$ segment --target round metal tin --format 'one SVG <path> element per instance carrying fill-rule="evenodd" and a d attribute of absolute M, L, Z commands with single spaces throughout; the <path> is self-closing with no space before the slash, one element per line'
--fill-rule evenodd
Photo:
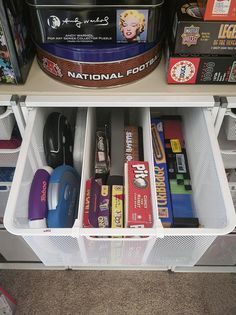
<path fill-rule="evenodd" d="M 104 61 L 105 57 L 101 55 L 101 58 L 94 58 L 93 60 L 99 59 L 103 61 L 86 61 L 77 59 L 77 60 L 59 57 L 54 55 L 38 46 L 37 49 L 37 54 L 38 62 L 43 71 L 55 79 L 68 84 L 82 87 L 97 88 L 101 88 L 118 86 L 136 81 L 144 77 L 156 68 L 161 58 L 161 43 L 157 43 L 151 48 L 141 53 L 125 59 L 113 60 Z"/>

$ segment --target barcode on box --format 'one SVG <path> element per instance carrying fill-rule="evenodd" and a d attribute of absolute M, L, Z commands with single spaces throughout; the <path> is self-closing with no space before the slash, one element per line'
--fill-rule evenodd
<path fill-rule="evenodd" d="M 178 173 L 186 173 L 186 168 L 185 159 L 183 154 L 176 154 L 176 161 L 177 165 Z"/>

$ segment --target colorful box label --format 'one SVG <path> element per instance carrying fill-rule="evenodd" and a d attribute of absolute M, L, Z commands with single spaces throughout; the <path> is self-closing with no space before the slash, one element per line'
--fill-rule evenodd
<path fill-rule="evenodd" d="M 112 205 L 111 209 L 112 215 L 111 227 L 114 228 L 123 228 L 123 208 L 124 210 L 123 204 L 124 194 L 122 185 L 113 185 L 112 188 Z"/>
<path fill-rule="evenodd" d="M 124 130 L 124 152 L 125 156 L 124 158 L 125 162 L 130 161 L 131 161 L 139 160 L 139 142 L 138 127 L 134 126 L 126 126 Z"/>
<path fill-rule="evenodd" d="M 93 179 L 95 178 L 91 178 L 86 181 L 86 185 L 85 200 L 84 208 L 83 227 L 88 228 L 105 228 L 110 227 L 110 187 L 106 185 L 101 185 L 98 180 Z"/>
<path fill-rule="evenodd" d="M 172 150 L 174 153 L 178 153 L 182 152 L 181 145 L 179 139 L 171 139 L 170 142 Z"/>
<path fill-rule="evenodd" d="M 125 164 L 125 198 L 126 202 L 125 213 L 126 227 L 152 227 L 153 224 L 152 215 L 151 192 L 149 166 L 148 162 L 144 161 L 130 161 Z"/>
<path fill-rule="evenodd" d="M 99 200 L 98 211 L 98 227 L 101 228 L 106 228 L 110 227 L 110 187 L 107 185 L 102 185 L 101 187 L 101 191 Z"/>
<path fill-rule="evenodd" d="M 173 116 L 173 118 L 163 118 L 166 157 L 168 169 L 168 174 L 170 186 L 171 199 L 173 215 L 174 218 L 193 218 L 192 193 L 191 180 L 188 165 L 186 151 L 184 144 L 184 141 L 182 133 L 182 119 L 178 116 Z M 178 138 L 181 145 L 181 153 L 177 153 L 173 152 L 172 148 L 171 143 L 172 138 L 176 139 Z"/>
<path fill-rule="evenodd" d="M 170 57 L 169 61 L 167 77 L 167 81 L 168 83 L 183 84 L 195 84 L 196 82 L 198 71 L 199 64 L 200 60 L 199 58 L 183 57 L 176 57 L 174 58 Z"/>
<path fill-rule="evenodd" d="M 187 57 L 171 56 L 168 61 L 167 74 L 167 83 L 172 84 L 236 84 L 236 56 L 206 56 L 202 55 L 197 58 Z"/>

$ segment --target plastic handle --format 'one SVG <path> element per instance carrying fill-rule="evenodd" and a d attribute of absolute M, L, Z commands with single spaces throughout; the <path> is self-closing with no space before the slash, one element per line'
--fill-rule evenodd
<path fill-rule="evenodd" d="M 113 237 L 101 237 L 85 236 L 87 240 L 91 241 L 102 242 L 106 241 L 113 242 L 118 242 L 123 241 L 127 242 L 139 241 L 141 242 L 148 241 L 154 238 L 156 239 L 159 237 L 155 236 L 146 236 L 139 237 L 141 236 L 125 237 L 119 237 L 121 236 Z"/>
<path fill-rule="evenodd" d="M 81 237 L 88 237 L 91 239 L 99 239 L 105 240 L 118 239 L 123 240 L 127 239 L 128 240 L 136 240 L 147 239 L 148 237 L 163 238 L 164 236 L 164 230 L 162 227 L 148 228 L 113 228 L 115 229 L 109 228 L 87 228 L 75 227 L 75 225 L 72 229 L 72 236 L 76 238 Z"/>

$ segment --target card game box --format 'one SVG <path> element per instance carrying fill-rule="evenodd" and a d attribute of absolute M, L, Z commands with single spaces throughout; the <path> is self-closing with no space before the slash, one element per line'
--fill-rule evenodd
<path fill-rule="evenodd" d="M 151 118 L 151 125 L 152 139 L 153 149 L 154 165 L 155 177 L 156 193 L 158 208 L 158 213 L 162 223 L 164 227 L 170 227 L 173 222 L 173 217 L 172 210 L 170 193 L 168 177 L 167 165 L 165 151 L 165 146 L 162 121 L 158 118 Z"/>
<path fill-rule="evenodd" d="M 111 200 L 110 193 L 110 186 L 106 185 L 102 185 L 101 188 L 99 201 L 98 210 L 98 227 L 101 228 L 107 228 L 111 226 L 110 221 L 110 204 Z"/>
<path fill-rule="evenodd" d="M 204 20 L 208 20 L 227 21 L 236 21 L 236 0 L 198 0 L 198 3 L 201 10 L 202 11 Z"/>
<path fill-rule="evenodd" d="M 169 54 L 169 52 L 166 60 L 167 78 L 167 84 L 236 84 L 236 55 L 232 56 L 211 56 L 207 55 L 193 56 L 184 56 Z"/>
<path fill-rule="evenodd" d="M 110 192 L 110 187 L 107 185 L 102 185 L 100 180 L 96 180 L 93 178 L 91 178 L 86 181 L 86 186 L 85 199 L 84 208 L 83 227 L 88 228 L 93 228 L 91 227 L 100 228 L 106 228 L 110 227 L 110 199 L 111 201 Z"/>
<path fill-rule="evenodd" d="M 114 228 L 122 228 L 125 226 L 123 225 L 124 219 L 124 209 L 123 200 L 124 198 L 123 185 L 112 185 L 111 207 L 111 227 Z"/>
<path fill-rule="evenodd" d="M 28 24 L 28 19 L 26 7 L 23 0 L 0 0 L 0 84 L 2 83 L 17 84 L 24 83 L 28 74 L 34 55 L 34 49 Z"/>
<path fill-rule="evenodd" d="M 236 55 L 236 21 L 204 21 L 200 9 L 197 4 L 187 2 L 178 7 L 177 5 L 170 36 L 170 47 L 174 54 L 188 55 L 199 54 L 224 55 Z"/>
<path fill-rule="evenodd" d="M 152 227 L 153 223 L 152 213 L 151 194 L 150 180 L 149 165 L 147 161 L 128 161 L 125 165 L 125 227 L 132 227 L 136 228 L 140 227 L 143 228 L 147 228 Z"/>

